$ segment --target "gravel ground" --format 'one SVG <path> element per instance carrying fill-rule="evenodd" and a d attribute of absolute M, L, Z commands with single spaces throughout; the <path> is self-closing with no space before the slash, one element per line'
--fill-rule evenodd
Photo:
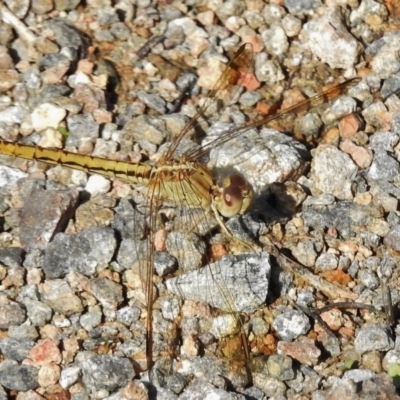
<path fill-rule="evenodd" d="M 360 77 L 361 81 L 329 105 L 250 130 L 212 151 L 204 161 L 211 168 L 237 170 L 252 184 L 256 197 L 248 213 L 225 221 L 228 228 L 239 240 L 257 243 L 258 251 L 252 251 L 222 234 L 214 217 L 164 205 L 157 222 L 154 286 L 158 295 L 153 309 L 155 365 L 150 384 L 145 359 L 146 312 L 139 267 L 148 255 L 146 194 L 143 188 L 74 170 L 0 156 L 0 398 L 35 399 L 365 399 L 396 399 L 400 376 L 400 334 L 395 307 L 400 298 L 399 256 L 400 248 L 400 143 L 400 7 L 396 0 L 277 0 L 269 2 L 253 0 L 166 2 L 122 1 L 8 0 L 0 7 L 0 138 L 7 141 L 51 147 L 118 160 L 154 163 L 192 116 L 241 43 L 250 43 L 255 53 L 243 86 L 226 109 L 211 108 L 195 131 L 181 142 L 178 152 L 207 143 L 222 132 L 297 103 L 349 78 Z M 239 333 L 246 335 L 251 357 L 244 369 Z M 231 315 L 232 308 L 241 313 L 241 320 Z"/>

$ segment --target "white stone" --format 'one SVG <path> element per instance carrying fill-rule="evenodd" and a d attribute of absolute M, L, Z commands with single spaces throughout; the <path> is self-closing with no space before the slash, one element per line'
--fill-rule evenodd
<path fill-rule="evenodd" d="M 107 193 L 110 189 L 111 185 L 110 181 L 104 177 L 99 175 L 93 175 L 91 176 L 90 176 L 86 185 L 85 190 L 91 194 L 93 196 L 95 196 L 99 194 L 103 194 Z"/>
<path fill-rule="evenodd" d="M 231 314 L 223 315 L 217 317 L 213 319 L 211 328 L 210 332 L 218 339 L 234 334 L 239 333 L 240 329 L 240 324 L 238 318 Z"/>
<path fill-rule="evenodd" d="M 42 131 L 47 128 L 57 128 L 60 124 L 61 121 L 65 118 L 66 114 L 66 110 L 60 107 L 54 105 L 50 103 L 43 103 L 34 110 L 32 114 L 32 124 L 34 129 L 38 132 Z"/>

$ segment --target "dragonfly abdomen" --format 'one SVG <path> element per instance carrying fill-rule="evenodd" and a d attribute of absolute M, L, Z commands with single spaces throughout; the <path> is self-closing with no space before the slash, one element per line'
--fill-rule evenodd
<path fill-rule="evenodd" d="M 0 153 L 30 160 L 34 160 L 46 163 L 52 165 L 58 165 L 77 170 L 81 170 L 90 173 L 94 173 L 105 176 L 119 179 L 134 183 L 142 183 L 147 184 L 151 177 L 153 167 L 149 165 L 137 163 L 131 163 L 123 161 L 119 161 L 73 153 L 59 149 L 51 149 L 28 145 L 4 141 L 0 141 Z"/>

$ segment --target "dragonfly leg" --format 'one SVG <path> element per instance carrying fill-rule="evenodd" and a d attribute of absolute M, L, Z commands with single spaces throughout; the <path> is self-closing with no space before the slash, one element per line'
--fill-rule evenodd
<path fill-rule="evenodd" d="M 232 234 L 226 226 L 223 220 L 214 203 L 211 203 L 211 208 L 213 212 L 218 223 L 225 234 L 230 238 L 236 242 L 244 246 L 247 250 L 252 252 L 257 251 L 259 250 L 258 246 L 252 243 L 247 242 L 236 237 Z"/>

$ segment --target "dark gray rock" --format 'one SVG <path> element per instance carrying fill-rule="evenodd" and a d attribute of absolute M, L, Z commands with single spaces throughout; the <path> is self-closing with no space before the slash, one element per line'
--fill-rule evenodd
<path fill-rule="evenodd" d="M 7 329 L 13 325 L 19 325 L 26 321 L 26 312 L 24 308 L 18 303 L 14 302 L 15 303 L 11 303 L 4 305 L 0 305 L 0 329 Z"/>
<path fill-rule="evenodd" d="M 135 374 L 131 363 L 128 359 L 107 355 L 91 355 L 87 354 L 88 357 L 85 360 L 81 360 L 82 378 L 84 385 L 93 391 L 105 390 L 114 391 L 123 387 L 132 379 Z"/>
<path fill-rule="evenodd" d="M 77 271 L 87 276 L 92 276 L 98 267 L 106 267 L 111 260 L 116 249 L 116 241 L 114 231 L 110 228 L 93 226 L 75 235 L 69 235 L 62 233 L 56 235 L 53 241 L 47 246 L 44 259 L 43 269 L 48 279 L 60 278 L 63 277 L 71 271 Z"/>
<path fill-rule="evenodd" d="M 0 348 L 5 357 L 19 362 L 23 361 L 27 357 L 30 350 L 35 345 L 34 341 L 27 339 L 21 339 L 5 337 L 7 338 L 0 340 Z"/>
<path fill-rule="evenodd" d="M 29 390 L 34 390 L 39 386 L 38 379 L 38 374 L 39 370 L 33 366 L 23 365 L 12 365 L 2 368 L 1 364 L 0 377 L 0 383 L 6 388 L 10 390 L 22 391 L 25 392 Z"/>

